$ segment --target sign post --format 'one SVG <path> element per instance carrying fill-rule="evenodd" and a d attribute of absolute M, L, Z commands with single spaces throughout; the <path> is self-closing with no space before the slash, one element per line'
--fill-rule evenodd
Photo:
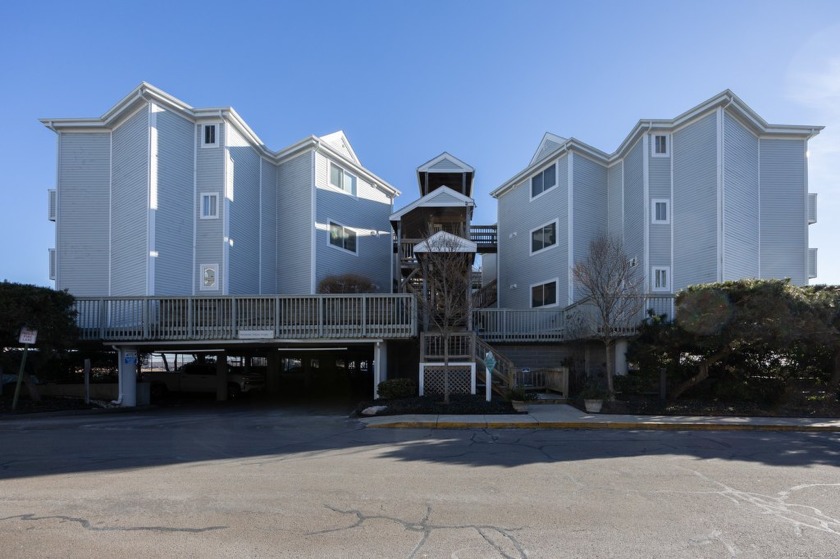
<path fill-rule="evenodd" d="M 493 355 L 491 351 L 487 351 L 485 355 L 486 377 L 486 401 L 491 402 L 492 380 L 492 372 L 496 364 L 496 360 Z"/>
<path fill-rule="evenodd" d="M 29 346 L 36 343 L 37 337 L 37 330 L 30 329 L 24 326 L 21 330 L 19 338 L 19 343 L 24 343 L 24 352 L 22 357 L 12 405 L 12 410 L 15 410 L 18 400 L 24 373 Z"/>

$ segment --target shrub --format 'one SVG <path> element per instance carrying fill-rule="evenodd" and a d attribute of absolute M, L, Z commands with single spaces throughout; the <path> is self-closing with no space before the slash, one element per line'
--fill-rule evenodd
<path fill-rule="evenodd" d="M 332 275 L 325 278 L 319 282 L 317 292 L 323 294 L 373 293 L 377 291 L 377 286 L 368 278 L 354 274 L 345 274 L 341 275 Z"/>
<path fill-rule="evenodd" d="M 381 399 L 391 399 L 410 398 L 417 395 L 417 384 L 412 379 L 406 378 L 398 378 L 382 381 L 378 386 L 378 394 Z"/>

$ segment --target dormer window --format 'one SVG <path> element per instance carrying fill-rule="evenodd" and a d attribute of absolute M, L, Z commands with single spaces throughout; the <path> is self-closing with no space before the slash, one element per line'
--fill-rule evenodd
<path fill-rule="evenodd" d="M 330 165 L 330 174 L 329 181 L 330 185 L 342 190 L 347 193 L 355 196 L 356 192 L 356 177 L 335 164 L 331 162 Z"/>

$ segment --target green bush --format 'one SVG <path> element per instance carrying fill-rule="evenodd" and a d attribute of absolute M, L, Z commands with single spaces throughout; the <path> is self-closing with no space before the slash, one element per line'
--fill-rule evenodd
<path fill-rule="evenodd" d="M 382 381 L 378 386 L 378 394 L 381 399 L 391 399 L 410 398 L 417 395 L 417 385 L 414 380 L 407 378 L 398 378 Z"/>

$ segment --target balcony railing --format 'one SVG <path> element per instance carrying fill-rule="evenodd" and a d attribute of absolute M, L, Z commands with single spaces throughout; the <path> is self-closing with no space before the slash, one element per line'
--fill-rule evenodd
<path fill-rule="evenodd" d="M 416 301 L 413 296 L 401 294 L 393 295 L 363 294 L 357 295 L 185 297 L 133 297 L 76 298 L 77 322 L 83 340 L 124 341 L 178 341 L 272 339 L 278 340 L 327 339 L 399 339 L 417 336 Z"/>
<path fill-rule="evenodd" d="M 476 243 L 479 252 L 482 253 L 489 252 L 493 253 L 497 251 L 497 225 L 470 225 L 470 240 Z"/>
<path fill-rule="evenodd" d="M 602 329 L 596 308 L 589 302 L 583 301 L 561 309 L 528 309 L 524 310 L 485 308 L 473 310 L 473 325 L 481 337 L 488 342 L 561 342 L 596 337 Z M 621 323 L 612 325 L 616 335 L 634 335 L 640 322 L 648 317 L 649 310 L 658 315 L 665 315 L 669 320 L 674 318 L 674 296 L 670 295 L 645 295 L 637 313 Z"/>

